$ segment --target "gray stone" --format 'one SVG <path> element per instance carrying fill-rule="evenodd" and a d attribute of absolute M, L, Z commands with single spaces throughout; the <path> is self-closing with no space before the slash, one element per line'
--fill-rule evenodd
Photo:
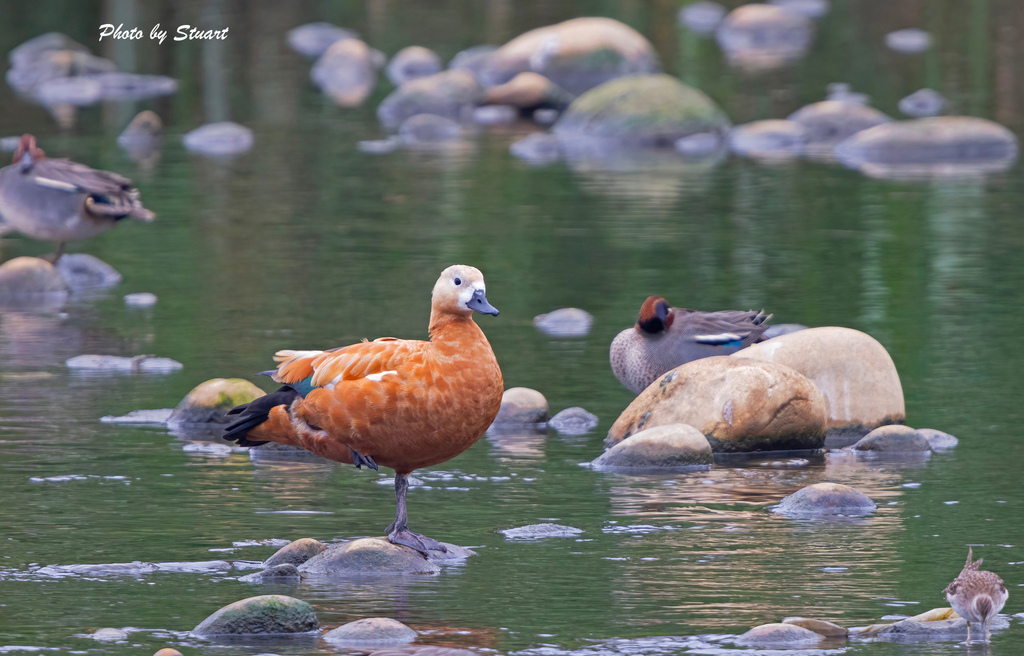
<path fill-rule="evenodd" d="M 745 70 L 758 71 L 782 67 L 802 58 L 809 50 L 814 36 L 814 24 L 804 15 L 771 5 L 755 3 L 742 5 L 733 10 L 722 21 L 715 32 L 716 40 L 731 65 Z"/>
<path fill-rule="evenodd" d="M 945 109 L 947 102 L 945 98 L 935 90 L 927 88 L 922 88 L 901 99 L 898 104 L 898 108 L 903 114 L 916 118 L 935 116 L 941 114 Z"/>
<path fill-rule="evenodd" d="M 633 75 L 621 77 L 584 93 L 567 108 L 553 128 L 553 132 L 563 141 L 586 139 L 608 140 L 628 146 L 650 146 L 673 147 L 678 139 L 700 133 L 725 134 L 730 127 L 728 119 L 719 107 L 704 93 L 668 75 Z"/>
<path fill-rule="evenodd" d="M 358 141 L 357 148 L 360 152 L 368 154 L 389 154 L 401 148 L 402 144 L 402 139 L 397 136 L 393 136 L 386 139 Z"/>
<path fill-rule="evenodd" d="M 157 357 L 149 355 L 141 355 L 132 357 L 85 354 L 68 359 L 65 363 L 68 369 L 88 371 L 108 371 L 154 373 L 167 373 L 184 368 L 182 364 L 169 358 Z"/>
<path fill-rule="evenodd" d="M 525 161 L 530 164 L 540 166 L 554 163 L 562 158 L 562 152 L 559 138 L 546 133 L 535 133 L 511 144 L 509 149 L 511 154 L 517 158 Z"/>
<path fill-rule="evenodd" d="M 827 85 L 827 95 L 826 100 L 843 101 L 862 105 L 866 105 L 870 102 L 870 98 L 867 94 L 853 91 L 850 84 L 842 82 L 835 82 Z"/>
<path fill-rule="evenodd" d="M 948 433 L 934 429 L 928 428 L 918 428 L 917 432 L 926 438 L 932 451 L 939 451 L 954 448 L 958 445 L 959 441 L 956 437 Z"/>
<path fill-rule="evenodd" d="M 126 306 L 137 308 L 147 308 L 155 306 L 158 300 L 157 296 L 154 294 L 146 292 L 140 292 L 138 293 L 128 294 L 123 297 Z"/>
<path fill-rule="evenodd" d="M 408 547 L 392 544 L 385 538 L 362 538 L 340 544 L 329 546 L 327 550 L 315 556 L 298 567 L 303 577 L 326 577 L 353 576 L 371 574 L 430 574 L 440 572 L 437 562 L 472 555 L 472 551 L 443 542 L 449 553 L 432 552 L 429 560 L 420 553 Z"/>
<path fill-rule="evenodd" d="M 629 468 L 640 469 L 709 467 L 714 463 L 712 448 L 705 435 L 692 426 L 675 422 L 640 431 L 610 448 L 590 464 L 596 468 Z"/>
<path fill-rule="evenodd" d="M 108 264 L 96 257 L 85 253 L 64 254 L 55 266 L 66 282 L 69 288 L 73 290 L 99 289 L 112 287 L 118 285 L 122 280 L 121 274 Z"/>
<path fill-rule="evenodd" d="M 892 178 L 945 177 L 1001 172 L 1013 165 L 1018 155 L 1017 137 L 1005 127 L 986 119 L 962 116 L 942 116 L 901 121 L 878 126 L 857 133 L 835 146 L 836 160 L 871 177 Z"/>
<path fill-rule="evenodd" d="M 254 140 L 252 130 L 242 125 L 228 121 L 206 124 L 182 136 L 185 149 L 198 154 L 217 157 L 222 156 L 230 156 L 243 153 L 253 148 Z"/>
<path fill-rule="evenodd" d="M 395 86 L 400 86 L 411 80 L 429 76 L 441 72 L 444 67 L 441 58 L 432 50 L 419 46 L 408 46 L 396 53 L 387 64 L 386 71 L 387 76 Z"/>
<path fill-rule="evenodd" d="M 811 19 L 820 19 L 829 13 L 830 7 L 829 0 L 768 0 L 768 4 L 774 5 L 799 14 Z"/>
<path fill-rule="evenodd" d="M 675 150 L 684 155 L 690 157 L 705 157 L 719 151 L 722 147 L 724 141 L 721 135 L 714 133 L 698 133 L 677 139 L 674 144 Z"/>
<path fill-rule="evenodd" d="M 310 75 L 311 79 L 323 93 L 341 107 L 356 107 L 362 105 L 375 88 L 378 76 L 377 68 L 374 63 L 372 52 L 367 44 L 357 39 L 343 39 L 331 45 L 316 62 L 311 69 Z"/>
<path fill-rule="evenodd" d="M 299 565 L 328 549 L 326 544 L 312 538 L 302 538 L 292 542 L 278 550 L 263 563 L 264 568 L 271 568 L 277 565 L 285 564 Z"/>
<path fill-rule="evenodd" d="M 706 0 L 701 0 L 684 6 L 678 13 L 678 22 L 697 34 L 707 35 L 712 34 L 726 15 L 727 9 L 720 4 Z"/>
<path fill-rule="evenodd" d="M 505 390 L 503 394 L 500 409 L 493 423 L 497 425 L 524 425 L 545 423 L 549 417 L 549 405 L 543 394 L 534 389 L 522 387 L 514 387 Z"/>
<path fill-rule="evenodd" d="M 450 70 L 410 81 L 396 89 L 383 100 L 377 110 L 378 119 L 387 128 L 396 128 L 409 118 L 418 114 L 434 114 L 458 122 L 468 119 L 475 107 L 483 97 L 483 90 L 472 74 L 462 70 Z"/>
<path fill-rule="evenodd" d="M 264 395 L 263 391 L 248 380 L 236 378 L 216 378 L 204 382 L 193 388 L 177 405 L 168 420 L 168 424 L 172 427 L 193 424 L 205 424 L 209 423 L 220 424 L 228 423 L 232 420 L 226 413 L 234 407 L 250 402 Z"/>
<path fill-rule="evenodd" d="M 597 416 L 580 407 L 570 407 L 559 412 L 547 422 L 548 427 L 553 429 L 559 433 L 569 435 L 580 435 L 589 432 L 598 426 L 599 420 Z"/>
<path fill-rule="evenodd" d="M 476 652 L 471 650 L 431 645 L 404 645 L 406 646 L 386 648 L 379 650 L 374 650 L 370 656 L 481 656 Z"/>
<path fill-rule="evenodd" d="M 812 158 L 831 158 L 833 150 L 838 143 L 859 132 L 892 121 L 890 117 L 875 109 L 861 103 L 848 100 L 825 100 L 805 106 L 789 116 L 787 120 L 798 123 L 806 129 L 805 153 Z"/>
<path fill-rule="evenodd" d="M 417 114 L 403 121 L 399 129 L 398 137 L 404 146 L 409 147 L 447 143 L 458 141 L 462 135 L 462 128 L 458 123 L 447 118 L 432 114 Z"/>
<path fill-rule="evenodd" d="M 773 513 L 798 516 L 815 515 L 842 515 L 853 516 L 871 513 L 876 509 L 876 504 L 864 493 L 852 487 L 836 483 L 818 483 L 804 487 L 782 499 L 779 505 L 772 508 Z"/>
<path fill-rule="evenodd" d="M 320 625 L 311 605 L 298 599 L 282 595 L 263 595 L 240 600 L 220 609 L 193 629 L 190 636 L 202 638 L 214 638 L 220 636 L 243 635 L 277 635 L 303 633 L 317 631 Z"/>
<path fill-rule="evenodd" d="M 584 531 L 573 527 L 549 523 L 543 523 L 524 526 L 498 531 L 508 539 L 521 540 L 533 540 L 552 537 L 574 537 L 584 533 Z"/>
<path fill-rule="evenodd" d="M 404 644 L 414 641 L 417 636 L 416 632 L 401 622 L 390 618 L 365 618 L 348 623 L 332 630 L 323 636 L 324 640 L 332 644 L 371 647 L 384 647 Z"/>
<path fill-rule="evenodd" d="M 472 114 L 473 122 L 479 125 L 501 125 L 514 123 L 520 119 L 520 112 L 518 108 L 507 105 L 489 105 L 475 108 Z"/>
<path fill-rule="evenodd" d="M 892 50 L 904 54 L 920 54 L 928 50 L 931 46 L 932 38 L 929 33 L 919 28 L 907 28 L 888 33 L 885 37 L 885 44 Z"/>
<path fill-rule="evenodd" d="M 517 75 L 506 83 L 488 88 L 482 101 L 487 104 L 510 105 L 524 111 L 530 111 L 543 108 L 549 108 L 561 111 L 571 103 L 575 96 L 543 76 L 533 72 L 524 72 Z"/>
<path fill-rule="evenodd" d="M 98 629 L 90 635 L 91 638 L 99 642 L 110 643 L 124 641 L 128 639 L 128 633 L 121 629 L 115 628 L 108 627 Z"/>
<path fill-rule="evenodd" d="M 589 333 L 593 323 L 593 316 L 584 310 L 570 307 L 571 308 L 561 308 L 548 313 L 535 316 L 533 320 L 534 326 L 541 332 L 547 335 L 557 337 L 584 337 Z"/>
<path fill-rule="evenodd" d="M 143 409 L 131 411 L 127 415 L 119 416 L 103 416 L 99 419 L 102 423 L 125 424 L 161 425 L 165 425 L 174 410 L 169 409 Z"/>
<path fill-rule="evenodd" d="M 547 126 L 552 125 L 557 121 L 561 114 L 561 110 L 541 108 L 534 110 L 531 117 L 533 121 L 539 125 L 543 125 Z"/>
<path fill-rule="evenodd" d="M 849 634 L 846 628 L 831 622 L 817 619 L 800 617 L 789 617 L 782 620 L 784 624 L 791 624 L 803 627 L 827 638 L 844 638 Z"/>
<path fill-rule="evenodd" d="M 800 157 L 808 140 L 807 128 L 798 122 L 787 120 L 772 119 L 753 122 L 734 127 L 729 134 L 730 149 L 737 155 L 760 159 L 790 159 Z"/>
<path fill-rule="evenodd" d="M 904 425 L 887 425 L 874 429 L 849 448 L 855 451 L 860 451 L 882 453 L 922 453 L 931 451 L 929 440 L 917 430 Z"/>
<path fill-rule="evenodd" d="M 314 22 L 299 26 L 288 31 L 287 36 L 287 42 L 293 50 L 308 58 L 316 58 L 320 56 L 332 45 L 338 41 L 346 39 L 359 39 L 358 33 L 326 22 Z"/>
<path fill-rule="evenodd" d="M 825 640 L 824 636 L 797 625 L 780 623 L 770 623 L 755 627 L 742 634 L 735 640 L 736 644 L 751 646 L 784 646 L 791 647 L 815 645 Z"/>
<path fill-rule="evenodd" d="M 492 53 L 498 49 L 498 46 L 486 44 L 471 47 L 461 51 L 452 58 L 448 65 L 449 70 L 463 70 L 472 74 L 475 78 L 479 79 L 480 73 L 485 66 Z"/>
<path fill-rule="evenodd" d="M 135 116 L 122 133 L 117 138 L 118 145 L 130 153 L 135 152 L 146 154 L 160 149 L 162 142 L 163 123 L 159 116 L 151 110 L 144 110 Z"/>
<path fill-rule="evenodd" d="M 503 84 L 523 72 L 530 71 L 542 75 L 572 94 L 577 94 L 623 75 L 653 73 L 661 71 L 657 55 L 651 43 L 637 31 L 617 20 L 601 17 L 582 17 L 535 29 L 518 36 L 491 54 L 479 73 L 482 83 L 488 87 Z"/>
<path fill-rule="evenodd" d="M 178 91 L 179 85 L 176 79 L 160 75 L 139 74 L 120 72 L 107 72 L 78 77 L 82 79 L 95 80 L 100 86 L 102 100 L 119 102 L 128 101 L 139 101 L 173 94 Z"/>
<path fill-rule="evenodd" d="M 281 563 L 267 568 L 238 578 L 240 582 L 251 583 L 279 582 L 292 579 L 297 580 L 300 578 L 300 573 L 295 564 L 289 563 Z"/>

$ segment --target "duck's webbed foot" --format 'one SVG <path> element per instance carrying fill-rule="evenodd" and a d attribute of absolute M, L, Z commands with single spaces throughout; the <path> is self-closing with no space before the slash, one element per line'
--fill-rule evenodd
<path fill-rule="evenodd" d="M 378 466 L 372 458 L 373 457 L 365 456 L 350 448 L 350 452 L 354 465 L 359 468 L 364 465 L 371 469 L 378 471 Z"/>
<path fill-rule="evenodd" d="M 415 533 L 406 528 L 395 530 L 389 525 L 388 530 L 388 539 L 391 543 L 409 547 L 423 554 L 424 556 L 429 558 L 429 551 L 435 551 L 444 553 L 448 551 L 444 545 L 437 541 L 424 535 Z"/>

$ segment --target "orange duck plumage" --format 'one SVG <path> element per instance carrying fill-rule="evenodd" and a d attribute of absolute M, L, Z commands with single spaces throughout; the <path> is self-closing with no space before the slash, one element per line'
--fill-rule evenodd
<path fill-rule="evenodd" d="M 331 460 L 376 469 L 381 465 L 394 469 L 397 507 L 396 520 L 387 530 L 390 542 L 407 545 L 426 554 L 428 549 L 444 550 L 438 542 L 408 531 L 405 499 L 410 471 L 444 462 L 462 453 L 482 436 L 498 412 L 503 391 L 502 375 L 487 338 L 472 317 L 473 311 L 497 316 L 498 311 L 487 302 L 482 273 L 474 267 L 456 264 L 444 270 L 433 289 L 428 341 L 384 338 L 326 351 L 279 351 L 274 358 L 280 363 L 270 376 L 284 386 L 280 390 L 230 411 L 239 418 L 225 429 L 225 438 L 247 447 L 269 441 L 298 446 Z"/>

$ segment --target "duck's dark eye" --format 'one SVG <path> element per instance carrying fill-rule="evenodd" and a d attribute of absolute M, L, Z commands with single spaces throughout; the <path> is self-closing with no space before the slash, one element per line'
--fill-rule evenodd
<path fill-rule="evenodd" d="M 461 285 L 462 282 L 460 278 L 456 277 L 454 280 L 454 284 L 457 286 Z"/>

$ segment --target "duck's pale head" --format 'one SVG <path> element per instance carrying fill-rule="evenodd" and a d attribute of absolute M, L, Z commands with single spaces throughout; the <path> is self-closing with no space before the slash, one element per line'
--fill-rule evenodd
<path fill-rule="evenodd" d="M 44 151 L 37 146 L 36 138 L 31 134 L 26 133 L 21 136 L 19 140 L 18 146 L 13 156 L 12 163 L 19 163 L 27 153 L 33 161 L 45 157 Z"/>
<path fill-rule="evenodd" d="M 442 272 L 434 287 L 432 295 L 432 306 L 434 311 L 462 315 L 469 315 L 475 312 L 497 316 L 500 312 L 488 303 L 486 296 L 486 289 L 483 275 L 477 268 L 467 265 L 452 265 Z"/>
<path fill-rule="evenodd" d="M 671 326 L 673 319 L 668 302 L 661 296 L 650 296 L 642 304 L 636 325 L 637 330 L 653 335 L 661 334 Z"/>

